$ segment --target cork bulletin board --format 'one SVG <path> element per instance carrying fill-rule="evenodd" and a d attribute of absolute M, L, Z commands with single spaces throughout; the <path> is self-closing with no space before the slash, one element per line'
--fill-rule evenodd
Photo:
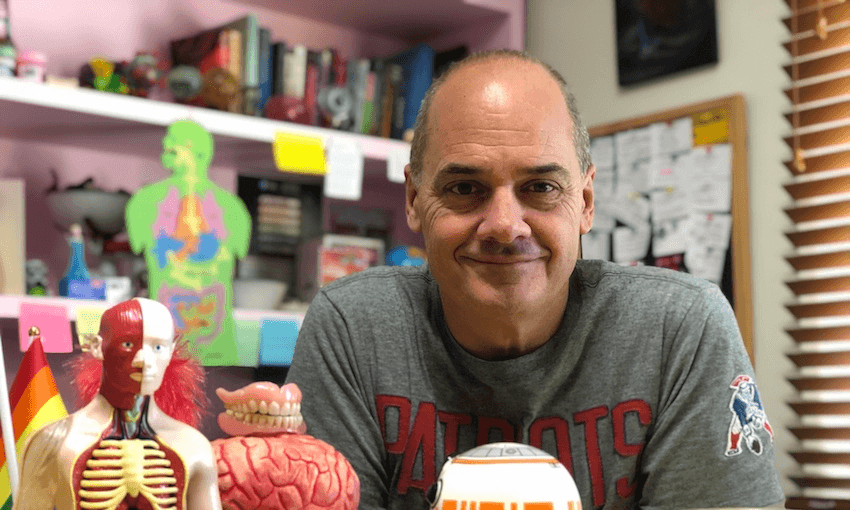
<path fill-rule="evenodd" d="M 595 188 L 596 217 L 593 230 L 582 238 L 582 251 L 585 258 L 602 258 L 626 265 L 654 265 L 691 273 L 717 283 L 733 306 L 748 355 L 753 359 L 751 279 L 746 121 L 746 108 L 743 96 L 733 95 L 589 128 L 594 163 L 597 168 Z"/>

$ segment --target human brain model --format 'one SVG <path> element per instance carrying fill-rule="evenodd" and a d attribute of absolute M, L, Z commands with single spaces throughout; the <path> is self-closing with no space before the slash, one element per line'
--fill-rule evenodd
<path fill-rule="evenodd" d="M 219 487 L 223 508 L 234 510 L 355 510 L 359 503 L 359 479 L 347 460 L 329 444 L 305 434 L 306 428 L 300 413 L 301 393 L 295 384 L 288 384 L 281 387 L 269 382 L 258 382 L 232 392 L 219 388 L 216 392 L 227 410 L 218 416 L 219 427 L 232 438 L 213 440 L 212 444 L 217 462 Z"/>
<path fill-rule="evenodd" d="M 581 510 L 580 496 L 571 475 L 559 461 L 544 451 L 524 444 L 506 442 L 482 445 L 449 459 L 444 466 L 430 496 L 433 509 L 446 510 L 458 510 L 472 508 L 495 510 Z"/>

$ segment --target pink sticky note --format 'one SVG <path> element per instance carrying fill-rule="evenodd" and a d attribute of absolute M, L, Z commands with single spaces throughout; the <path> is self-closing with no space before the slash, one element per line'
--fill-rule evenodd
<path fill-rule="evenodd" d="M 32 325 L 38 327 L 41 333 L 41 339 L 45 352 L 52 353 L 69 353 L 73 350 L 70 325 L 65 307 L 22 302 L 20 306 L 19 317 L 19 335 L 21 351 L 26 351 L 29 346 L 29 330 Z"/>

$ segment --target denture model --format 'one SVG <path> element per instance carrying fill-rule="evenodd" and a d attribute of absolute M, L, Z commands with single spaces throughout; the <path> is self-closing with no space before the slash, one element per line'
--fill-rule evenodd
<path fill-rule="evenodd" d="M 300 412 L 302 396 L 300 389 L 293 383 L 280 387 L 272 382 L 256 382 L 233 392 L 218 388 L 216 392 L 227 410 L 217 416 L 220 429 L 232 437 L 214 440 L 212 444 L 217 462 L 219 488 L 223 508 L 235 510 L 355 510 L 359 503 L 360 488 L 358 477 L 344 456 L 327 443 L 306 434 L 306 426 Z"/>

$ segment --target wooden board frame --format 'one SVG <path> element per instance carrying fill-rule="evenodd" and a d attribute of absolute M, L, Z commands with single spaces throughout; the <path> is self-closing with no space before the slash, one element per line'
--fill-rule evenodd
<path fill-rule="evenodd" d="M 751 361 L 754 362 L 752 294 L 752 275 L 750 245 L 750 225 L 748 155 L 746 123 L 746 104 L 743 96 L 739 94 L 697 103 L 588 128 L 591 138 L 612 135 L 619 132 L 642 127 L 659 122 L 666 122 L 720 108 L 728 111 L 728 142 L 731 146 L 732 156 L 732 202 L 730 210 L 732 217 L 732 231 L 731 248 L 734 309 L 743 340 Z"/>

